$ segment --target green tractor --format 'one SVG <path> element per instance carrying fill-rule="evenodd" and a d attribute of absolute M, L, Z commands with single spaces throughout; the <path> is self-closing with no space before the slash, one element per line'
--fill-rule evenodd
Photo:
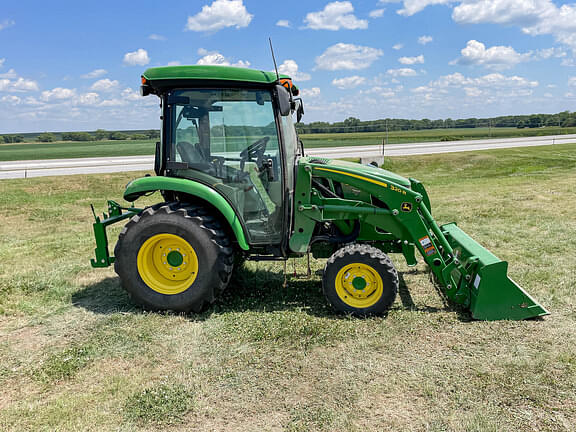
<path fill-rule="evenodd" d="M 300 120 L 304 108 L 290 77 L 269 72 L 221 66 L 177 66 L 147 69 L 142 76 L 141 94 L 159 96 L 162 113 L 161 141 L 156 145 L 154 175 L 131 180 L 123 193 L 129 203 L 159 190 L 163 202 L 145 208 L 123 207 L 113 201 L 108 201 L 108 214 L 95 218 L 96 257 L 92 261 L 93 268 L 114 265 L 124 287 L 136 303 L 148 309 L 199 312 L 210 306 L 229 283 L 235 263 L 240 259 L 259 260 L 285 260 L 311 253 L 316 258 L 327 258 L 322 284 L 327 299 L 336 311 L 357 316 L 383 315 L 394 303 L 399 283 L 398 274 L 388 254 L 401 252 L 409 265 L 416 265 L 416 250 L 428 265 L 443 293 L 449 300 L 470 310 L 473 318 L 482 320 L 523 319 L 546 315 L 547 311 L 507 276 L 507 265 L 467 235 L 454 222 L 439 227 L 431 215 L 431 205 L 425 189 L 418 180 L 405 178 L 375 166 L 306 156 L 293 124 L 293 113 Z M 106 226 L 129 219 L 121 232 L 112 257 L 109 253 Z"/>

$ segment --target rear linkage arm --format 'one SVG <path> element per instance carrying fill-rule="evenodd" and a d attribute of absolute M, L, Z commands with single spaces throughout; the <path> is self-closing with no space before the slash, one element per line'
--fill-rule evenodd
<path fill-rule="evenodd" d="M 96 214 L 93 206 L 91 205 L 92 212 L 94 216 L 95 221 L 93 224 L 93 228 L 96 242 L 95 259 L 91 259 L 91 264 L 93 268 L 107 267 L 113 264 L 115 260 L 115 257 L 109 255 L 106 227 L 113 224 L 138 214 L 144 209 L 134 208 L 136 207 L 123 207 L 114 201 L 108 199 L 108 214 L 104 213 L 103 212 L 102 219 L 98 216 Z"/>

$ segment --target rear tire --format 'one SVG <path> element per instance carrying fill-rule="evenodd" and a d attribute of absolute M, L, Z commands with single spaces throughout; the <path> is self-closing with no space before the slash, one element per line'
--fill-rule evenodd
<path fill-rule="evenodd" d="M 323 276 L 323 289 L 326 297 L 336 311 L 361 317 L 376 315 L 381 315 L 388 311 L 395 299 L 398 289 L 399 281 L 397 272 L 388 256 L 380 250 L 372 246 L 359 244 L 350 244 L 336 251 L 327 261 Z"/>
<path fill-rule="evenodd" d="M 176 202 L 161 204 L 146 208 L 142 213 L 133 217 L 126 225 L 120 234 L 115 249 L 115 270 L 121 280 L 123 287 L 130 295 L 134 302 L 149 310 L 171 310 L 181 312 L 200 312 L 215 301 L 216 297 L 228 286 L 234 263 L 233 249 L 229 239 L 220 222 L 204 207 Z"/>

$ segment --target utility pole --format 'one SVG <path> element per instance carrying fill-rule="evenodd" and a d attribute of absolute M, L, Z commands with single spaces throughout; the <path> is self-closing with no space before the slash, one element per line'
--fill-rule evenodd
<path fill-rule="evenodd" d="M 386 119 L 386 144 L 388 144 L 389 133 L 388 130 L 388 119 Z"/>

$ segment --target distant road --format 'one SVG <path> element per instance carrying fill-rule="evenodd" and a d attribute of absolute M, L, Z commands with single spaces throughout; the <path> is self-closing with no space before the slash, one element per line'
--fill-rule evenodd
<path fill-rule="evenodd" d="M 0 162 L 0 179 L 5 179 L 82 174 L 91 174 L 136 171 L 151 171 L 153 168 L 154 156 L 129 156 L 127 157 L 109 157 L 43 160 Z M 398 156 L 485 150 L 507 148 L 563 144 L 576 142 L 576 134 L 552 136 L 481 140 L 472 140 L 445 142 L 434 142 L 403 144 L 392 144 L 385 146 L 384 151 L 385 156 Z M 368 158 L 382 155 L 382 145 L 373 145 L 371 146 L 356 146 L 306 149 L 306 155 L 333 158 Z"/>

